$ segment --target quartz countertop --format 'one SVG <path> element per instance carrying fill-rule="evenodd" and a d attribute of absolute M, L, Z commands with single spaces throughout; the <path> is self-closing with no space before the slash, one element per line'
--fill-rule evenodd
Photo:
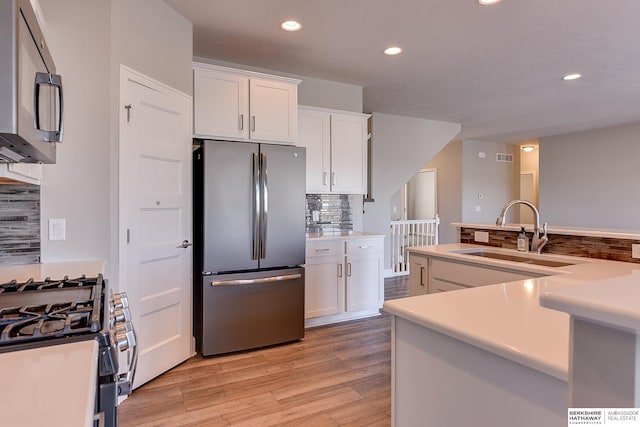
<path fill-rule="evenodd" d="M 635 331 L 640 331 L 640 287 L 640 268 L 624 276 L 594 282 L 583 285 L 578 288 L 558 289 L 548 289 L 541 297 L 541 306 L 568 313 L 573 316 L 603 324 L 619 329 L 623 329 Z"/>
<path fill-rule="evenodd" d="M 0 376 L 3 380 L 4 386 L 0 388 L 0 400 L 3 406 L 2 417 L 2 425 L 11 426 L 34 427 L 49 426 L 56 427 L 79 426 L 93 427 L 98 356 L 98 344 L 96 340 L 88 340 L 73 343 L 42 347 L 0 354 Z"/>
<path fill-rule="evenodd" d="M 337 230 L 333 231 L 325 231 L 317 233 L 306 233 L 306 239 L 334 239 L 357 238 L 380 237 L 384 237 L 383 234 L 357 231 L 345 230 Z"/>
<path fill-rule="evenodd" d="M 50 263 L 32 264 L 16 265 L 0 266 L 0 283 L 4 283 L 12 280 L 25 281 L 31 278 L 35 280 L 42 280 L 48 277 L 55 279 L 61 279 L 66 275 L 70 278 L 79 277 L 84 274 L 88 277 L 96 276 L 100 273 L 104 272 L 104 260 L 87 260 L 85 261 L 74 261 Z"/>
<path fill-rule="evenodd" d="M 506 358 L 564 381 L 568 381 L 569 316 L 565 313 L 546 308 L 540 304 L 540 295 L 566 292 L 580 295 L 583 289 L 589 289 L 591 282 L 619 279 L 622 283 L 640 283 L 640 264 L 553 255 L 530 255 L 556 260 L 560 259 L 569 260 L 577 264 L 556 268 L 536 266 L 451 252 L 476 248 L 487 250 L 486 246 L 463 244 L 447 244 L 442 245 L 409 248 L 409 252 L 456 261 L 468 262 L 549 275 L 543 277 L 471 288 L 462 290 L 390 300 L 384 303 L 384 310 L 390 313 Z M 515 250 L 501 250 L 513 254 Z M 501 249 L 489 248 L 493 251 Z"/>

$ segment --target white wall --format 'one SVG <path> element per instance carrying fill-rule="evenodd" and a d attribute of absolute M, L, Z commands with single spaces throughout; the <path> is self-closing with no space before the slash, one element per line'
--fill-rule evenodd
<path fill-rule="evenodd" d="M 373 112 L 372 117 L 372 133 L 371 174 L 372 196 L 376 202 L 365 204 L 364 223 L 364 230 L 385 235 L 385 268 L 390 268 L 389 235 L 391 204 L 392 197 L 397 191 L 404 184 L 431 159 L 453 138 L 458 134 L 461 128 L 460 124 L 385 114 Z"/>
<path fill-rule="evenodd" d="M 540 139 L 540 205 L 542 219 L 554 226 L 564 226 L 640 230 L 640 168 L 638 164 L 640 157 L 640 123 L 625 125 Z"/>
<path fill-rule="evenodd" d="M 110 4 L 104 1 L 60 0 L 40 0 L 46 34 L 58 72 L 62 77 L 64 92 L 64 140 L 58 145 L 56 165 L 44 165 L 44 177 L 41 189 L 41 238 L 43 262 L 89 259 L 108 259 L 110 254 L 110 174 L 110 145 L 112 128 L 110 121 Z M 48 241 L 47 223 L 49 218 L 66 218 L 66 241 Z"/>
<path fill-rule="evenodd" d="M 358 112 L 363 112 L 363 88 L 360 86 L 332 81 L 318 79 L 279 71 L 247 66 L 218 60 L 212 58 L 194 57 L 194 61 L 253 71 L 294 78 L 302 80 L 298 88 L 298 100 L 300 105 L 304 105 L 349 111 Z"/>
<path fill-rule="evenodd" d="M 470 223 L 495 223 L 502 207 L 508 202 L 519 197 L 519 147 L 515 145 L 475 140 L 464 140 L 462 166 L 463 176 L 462 199 L 462 221 Z M 496 153 L 514 154 L 513 162 L 497 162 Z M 514 209 L 508 221 L 513 222 L 518 220 L 518 210 Z M 485 157 L 481 158 L 478 153 L 484 153 Z M 475 209 L 480 205 L 480 213 Z"/>
<path fill-rule="evenodd" d="M 41 192 L 42 262 L 99 258 L 107 261 L 106 277 L 114 278 L 117 271 L 117 185 L 118 83 L 120 62 L 191 95 L 192 25 L 163 2 L 154 0 L 40 0 L 48 39 L 58 70 L 63 80 L 65 100 L 65 141 L 59 145 L 57 164 L 45 166 Z M 47 236 L 47 222 L 48 218 L 65 218 L 67 222 L 67 239 L 63 241 L 48 241 Z"/>
<path fill-rule="evenodd" d="M 460 222 L 462 218 L 462 188 L 463 184 L 462 171 L 462 141 L 459 140 L 450 142 L 424 167 L 437 169 L 437 201 L 438 213 L 440 217 L 439 238 L 439 243 L 454 243 L 458 242 L 458 236 L 457 229 L 450 224 L 454 222 Z"/>

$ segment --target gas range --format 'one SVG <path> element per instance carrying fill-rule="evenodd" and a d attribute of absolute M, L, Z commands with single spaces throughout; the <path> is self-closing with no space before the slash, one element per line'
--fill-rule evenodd
<path fill-rule="evenodd" d="M 105 321 L 103 310 L 103 291 L 104 285 L 102 276 L 91 278 L 84 276 L 73 279 L 65 278 L 58 280 L 46 279 L 40 282 L 30 279 L 25 282 L 12 281 L 7 283 L 0 284 L 0 352 L 11 351 L 38 346 L 51 345 L 91 338 L 90 334 L 95 334 L 101 330 Z"/>
<path fill-rule="evenodd" d="M 117 425 L 117 398 L 130 393 L 137 360 L 137 345 L 128 305 L 126 294 L 116 294 L 110 297 L 106 296 L 106 280 L 99 274 L 94 277 L 81 277 L 35 280 L 31 279 L 24 281 L 11 280 L 0 284 L 0 354 L 51 346 L 56 346 L 94 339 L 98 344 L 98 359 L 96 377 L 96 415 L 101 421 L 101 426 L 113 427 Z M 129 350 L 132 355 L 128 368 L 120 369 L 118 353 Z"/>

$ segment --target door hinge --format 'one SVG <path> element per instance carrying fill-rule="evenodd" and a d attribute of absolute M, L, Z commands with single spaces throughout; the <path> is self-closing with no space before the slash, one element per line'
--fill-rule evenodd
<path fill-rule="evenodd" d="M 123 107 L 127 110 L 127 122 L 130 122 L 130 115 L 132 107 L 132 105 L 130 104 L 128 104 Z"/>
<path fill-rule="evenodd" d="M 130 229 L 127 229 L 126 232 L 126 242 L 127 244 L 130 243 Z"/>

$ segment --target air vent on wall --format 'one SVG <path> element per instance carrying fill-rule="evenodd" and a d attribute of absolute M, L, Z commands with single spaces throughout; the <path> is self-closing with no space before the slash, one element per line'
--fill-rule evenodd
<path fill-rule="evenodd" d="M 501 153 L 497 153 L 496 156 L 496 161 L 501 162 L 513 162 L 513 154 Z"/>

